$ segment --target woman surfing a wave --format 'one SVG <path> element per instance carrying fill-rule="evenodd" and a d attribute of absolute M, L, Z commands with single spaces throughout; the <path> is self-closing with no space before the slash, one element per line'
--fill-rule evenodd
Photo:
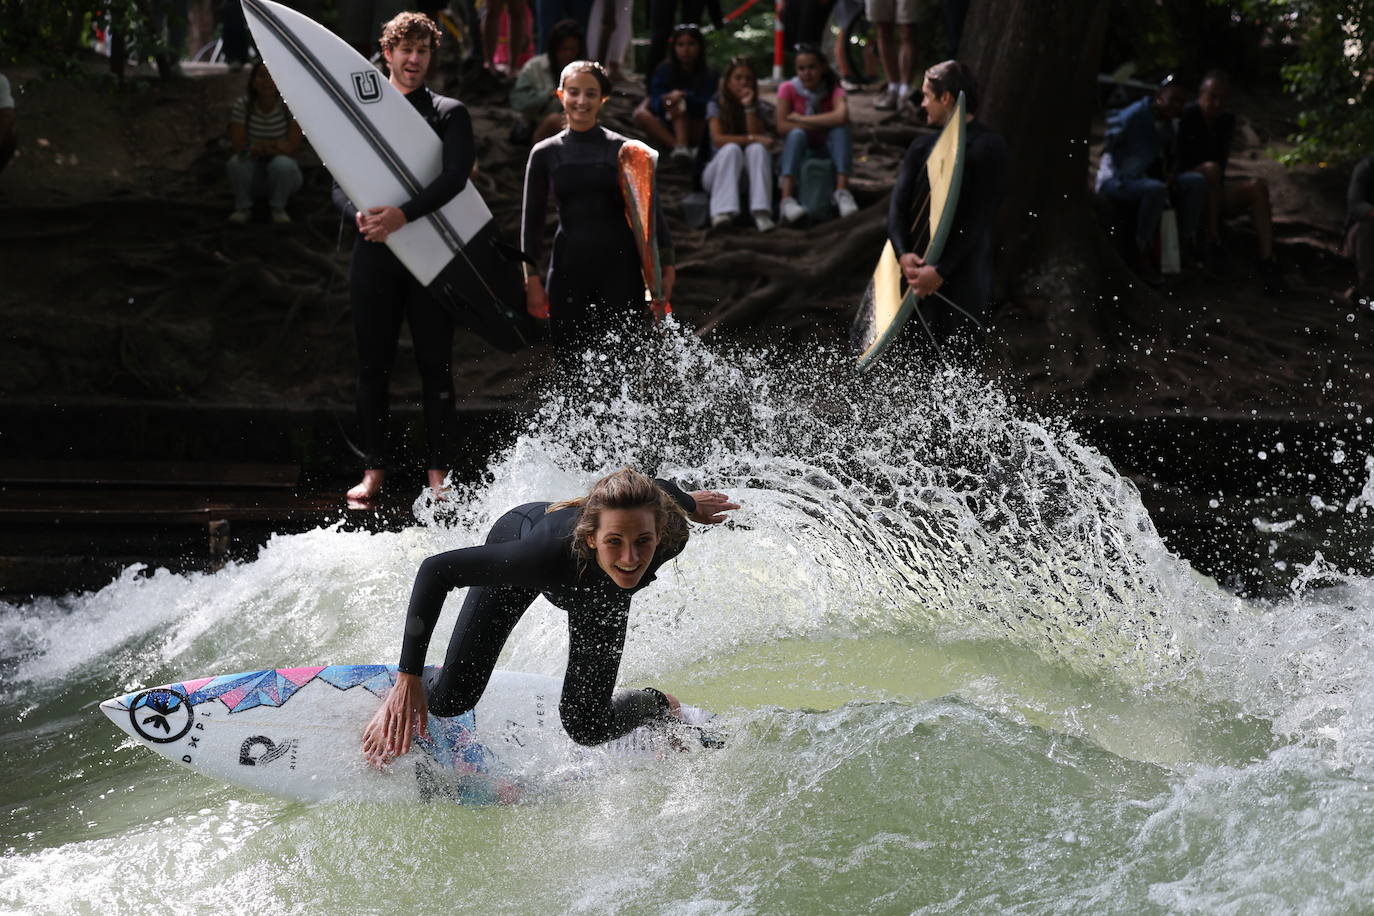
<path fill-rule="evenodd" d="M 570 738 L 583 745 L 595 745 L 617 738 L 646 723 L 676 715 L 677 699 L 654 688 L 616 690 L 615 685 L 624 646 L 632 596 L 654 580 L 659 568 L 682 552 L 688 538 L 688 519 L 704 524 L 720 524 L 727 511 L 740 508 L 721 492 L 709 491 L 684 492 L 672 481 L 652 479 L 627 467 L 598 480 L 586 496 L 557 503 L 533 502 L 509 510 L 494 523 L 484 544 L 431 556 L 420 566 L 410 598 L 396 684 L 363 732 L 362 747 L 366 761 L 379 768 L 409 750 L 413 735 L 427 736 L 427 716 L 455 717 L 473 708 L 482 695 L 509 633 L 540 593 L 569 615 L 569 655 L 559 715 Z M 463 586 L 470 588 L 454 627 L 443 667 L 425 684 L 421 678 L 426 651 L 447 593 Z"/>

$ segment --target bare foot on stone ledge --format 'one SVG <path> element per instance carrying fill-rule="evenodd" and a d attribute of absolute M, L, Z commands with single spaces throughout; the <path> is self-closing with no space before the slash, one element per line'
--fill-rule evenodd
<path fill-rule="evenodd" d="M 373 502 L 382 488 L 386 473 L 384 469 L 366 469 L 361 481 L 346 492 L 346 501 L 351 508 L 365 508 Z"/>

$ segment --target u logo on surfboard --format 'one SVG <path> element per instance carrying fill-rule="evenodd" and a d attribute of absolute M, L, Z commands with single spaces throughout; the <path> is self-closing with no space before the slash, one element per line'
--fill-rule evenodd
<path fill-rule="evenodd" d="M 379 75 L 376 70 L 353 72 L 351 77 L 354 93 L 360 102 L 368 104 L 378 101 L 382 96 Z"/>

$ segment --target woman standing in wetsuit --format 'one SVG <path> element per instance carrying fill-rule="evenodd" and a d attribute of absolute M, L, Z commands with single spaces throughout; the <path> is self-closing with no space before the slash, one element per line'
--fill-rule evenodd
<path fill-rule="evenodd" d="M 549 319 L 552 343 L 560 364 L 567 369 L 581 352 L 599 341 L 610 330 L 641 329 L 651 325 L 652 315 L 645 303 L 645 283 L 639 254 L 628 221 L 620 182 L 619 151 L 628 139 L 599 125 L 598 116 L 611 91 L 611 82 L 599 63 L 576 60 L 561 71 L 558 93 L 569 123 L 566 130 L 535 145 L 529 156 L 525 180 L 522 243 L 525 254 L 537 264 L 543 252 L 547 204 L 552 195 L 560 217 L 548 273 L 548 289 L 534 270 L 526 278 L 527 308 L 532 317 Z M 654 214 L 662 274 L 663 298 L 670 299 L 675 277 L 672 242 L 661 205 L 655 199 Z"/>
<path fill-rule="evenodd" d="M 662 565 L 682 552 L 688 536 L 687 518 L 707 525 L 722 522 L 726 511 L 738 508 L 725 494 L 711 491 L 684 492 L 672 482 L 651 479 L 626 467 L 599 480 L 585 497 L 558 503 L 534 502 L 510 510 L 493 524 L 484 545 L 434 555 L 421 564 L 410 599 L 396 684 L 362 734 L 364 758 L 377 767 L 408 751 L 413 734 L 427 735 L 427 715 L 457 716 L 471 709 L 479 701 L 510 632 L 539 594 L 568 613 L 569 655 L 560 706 L 560 718 L 570 738 L 584 745 L 599 744 L 625 734 L 644 723 L 676 713 L 677 700 L 657 689 L 615 690 L 632 596 L 653 581 Z M 449 590 L 470 587 L 452 633 L 443 667 L 428 685 L 420 681 L 428 643 Z"/>

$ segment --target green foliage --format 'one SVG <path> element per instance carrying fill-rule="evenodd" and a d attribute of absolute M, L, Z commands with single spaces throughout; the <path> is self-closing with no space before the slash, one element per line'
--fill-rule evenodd
<path fill-rule="evenodd" d="M 68 0 L 62 3 L 43 2 L 39 0 L 0 0 L 0 63 L 28 62 L 39 65 L 46 76 L 68 76 L 77 72 L 82 58 L 87 55 L 97 29 L 109 29 L 122 38 L 122 48 L 145 57 L 154 57 L 167 51 L 160 29 L 154 26 L 152 0 Z"/>
<path fill-rule="evenodd" d="M 739 17 L 726 25 L 724 31 L 714 31 L 707 36 L 707 57 L 710 64 L 717 72 L 723 72 L 731 59 L 737 56 L 748 57 L 759 77 L 766 77 L 771 73 L 773 56 L 774 30 L 773 0 L 759 0 L 754 5 Z M 737 0 L 729 0 L 721 5 L 728 11 L 738 6 Z"/>
<path fill-rule="evenodd" d="M 1282 158 L 1287 162 L 1349 161 L 1374 151 L 1374 27 L 1374 2 L 1370 0 L 1243 0 L 1227 4 L 1243 15 L 1261 21 L 1270 31 L 1272 40 L 1288 45 L 1292 51 L 1281 70 L 1285 89 L 1293 94 L 1301 106 L 1297 131 L 1290 137 L 1296 148 Z"/>

